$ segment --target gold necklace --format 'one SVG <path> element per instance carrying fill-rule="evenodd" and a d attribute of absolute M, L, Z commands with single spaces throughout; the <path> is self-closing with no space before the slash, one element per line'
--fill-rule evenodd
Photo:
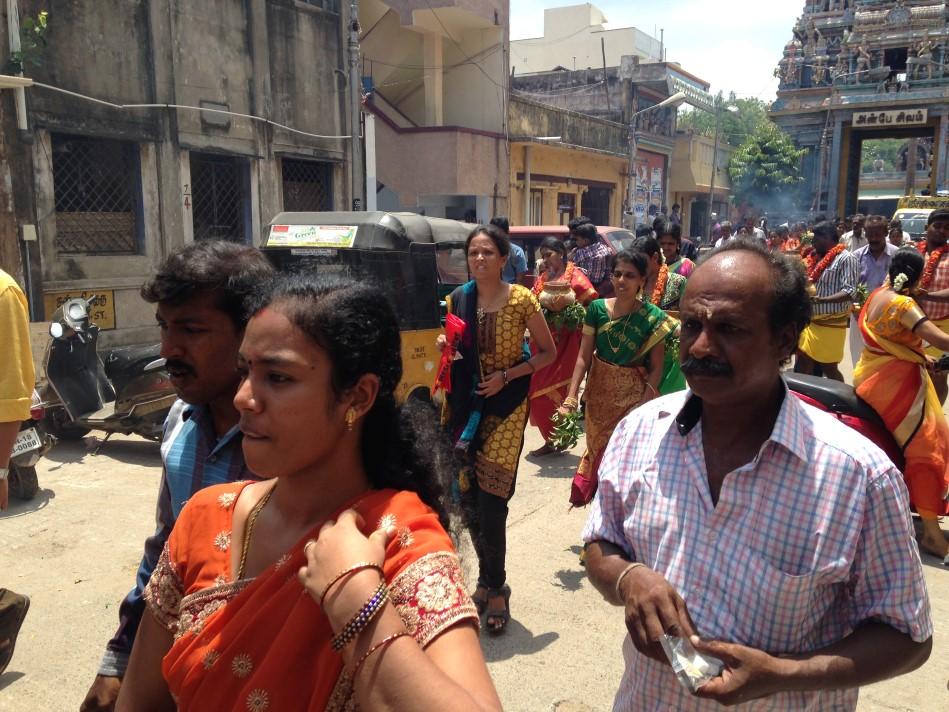
<path fill-rule="evenodd" d="M 624 329 L 628 326 L 631 316 L 639 310 L 634 309 L 626 314 L 622 324 L 621 330 L 620 343 L 615 346 L 610 336 L 615 324 L 618 320 L 614 319 L 607 326 L 605 333 L 608 345 L 609 345 L 614 355 L 618 355 L 620 349 L 622 345 L 622 329 Z"/>
<path fill-rule="evenodd" d="M 242 552 L 235 580 L 242 580 L 249 546 L 254 526 L 257 518 L 260 512 L 268 502 L 276 486 L 275 484 L 258 502 L 252 510 L 248 519 L 244 534 L 242 546 Z"/>

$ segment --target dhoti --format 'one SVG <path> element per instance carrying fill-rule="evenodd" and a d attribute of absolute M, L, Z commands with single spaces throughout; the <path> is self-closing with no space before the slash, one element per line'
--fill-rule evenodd
<path fill-rule="evenodd" d="M 830 364 L 838 364 L 843 358 L 850 312 L 848 311 L 835 314 L 814 316 L 809 324 L 801 333 L 799 343 L 799 349 L 817 363 Z"/>

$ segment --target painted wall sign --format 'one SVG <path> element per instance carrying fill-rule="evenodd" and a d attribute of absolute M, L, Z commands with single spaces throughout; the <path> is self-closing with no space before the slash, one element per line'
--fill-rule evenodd
<path fill-rule="evenodd" d="M 875 111 L 869 112 L 857 112 L 853 113 L 852 125 L 857 128 L 867 128 L 872 127 L 876 128 L 894 126 L 907 126 L 925 124 L 928 119 L 928 109 L 922 108 L 920 109 Z"/>
<path fill-rule="evenodd" d="M 80 298 L 92 301 L 90 312 L 90 319 L 102 330 L 111 330 L 116 328 L 114 290 L 69 290 L 71 291 L 48 292 L 43 294 L 45 311 L 48 320 L 53 312 L 66 301 L 73 298 Z"/>
<path fill-rule="evenodd" d="M 358 226 L 319 225 L 272 225 L 267 242 L 267 247 L 305 247 L 328 248 L 349 248 L 353 246 Z"/>

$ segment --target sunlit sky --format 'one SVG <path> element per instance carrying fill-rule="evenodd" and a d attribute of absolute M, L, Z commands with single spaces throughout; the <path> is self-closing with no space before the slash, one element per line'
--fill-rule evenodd
<path fill-rule="evenodd" d="M 768 101 L 774 100 L 778 82 L 772 73 L 782 55 L 783 47 L 791 37 L 791 29 L 797 17 L 803 13 L 804 0 L 602 0 L 594 3 L 608 18 L 607 29 L 633 26 L 659 39 L 659 29 L 664 29 L 668 60 L 680 63 L 684 69 L 710 82 L 712 93 L 734 91 L 739 97 L 752 96 Z M 543 9 L 577 4 L 562 0 L 511 0 L 511 39 L 543 36 Z"/>

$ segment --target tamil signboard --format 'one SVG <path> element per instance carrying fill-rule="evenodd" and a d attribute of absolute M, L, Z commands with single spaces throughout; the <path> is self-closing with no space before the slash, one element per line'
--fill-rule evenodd
<path fill-rule="evenodd" d="M 81 298 L 90 302 L 90 320 L 103 330 L 111 330 L 116 328 L 115 302 L 113 290 L 71 290 L 69 291 L 47 292 L 43 296 L 45 312 L 48 318 L 67 300 L 75 298 Z"/>
<path fill-rule="evenodd" d="M 880 128 L 924 125 L 928 119 L 928 109 L 924 108 L 917 109 L 873 111 L 867 112 L 854 112 L 851 125 L 856 128 Z"/>

